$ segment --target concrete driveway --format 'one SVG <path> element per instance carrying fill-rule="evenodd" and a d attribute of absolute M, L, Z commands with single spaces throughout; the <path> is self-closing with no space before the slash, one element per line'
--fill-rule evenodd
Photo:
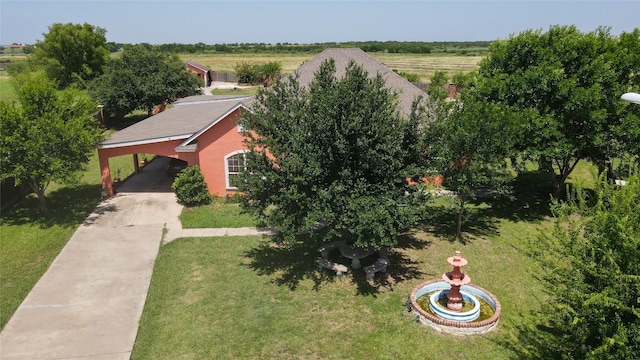
<path fill-rule="evenodd" d="M 164 228 L 181 229 L 178 218 L 182 208 L 177 202 L 170 186 L 172 180 L 165 175 L 163 170 L 166 159 L 161 158 L 153 161 L 139 174 L 123 183 L 114 198 L 103 201 L 78 229 L 44 275 L 38 282 L 20 306 L 0 335 L 0 359 L 80 359 L 103 360 L 129 359 L 135 340 L 152 273 L 153 266 L 162 238 Z"/>

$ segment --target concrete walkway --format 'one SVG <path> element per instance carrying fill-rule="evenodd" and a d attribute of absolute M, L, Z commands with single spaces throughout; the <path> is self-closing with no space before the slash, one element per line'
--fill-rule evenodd
<path fill-rule="evenodd" d="M 163 238 L 165 242 L 186 236 L 213 236 L 267 234 L 268 230 L 251 228 L 239 229 L 182 229 L 178 217 L 182 209 L 170 188 L 171 180 L 163 174 L 163 160 L 154 160 L 140 173 L 119 186 L 117 196 L 102 202 L 77 230 L 47 271 L 33 288 L 0 334 L 0 359 L 63 359 L 122 360 L 130 358 L 151 279 L 153 265 Z"/>

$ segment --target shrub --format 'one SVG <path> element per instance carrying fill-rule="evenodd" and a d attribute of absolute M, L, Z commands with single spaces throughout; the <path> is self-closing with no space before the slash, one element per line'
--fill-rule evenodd
<path fill-rule="evenodd" d="M 402 71 L 401 71 L 397 69 L 393 69 L 394 72 L 408 80 L 408 81 L 416 83 L 416 82 L 420 82 L 420 77 L 418 74 Z"/>
<path fill-rule="evenodd" d="M 184 205 L 189 206 L 203 205 L 211 202 L 211 197 L 203 176 L 198 165 L 194 165 L 183 170 L 177 175 L 172 185 L 179 202 Z"/>
<path fill-rule="evenodd" d="M 260 83 L 260 74 L 258 66 L 242 61 L 244 62 L 237 63 L 234 68 L 236 77 L 239 83 L 250 84 Z"/>
<path fill-rule="evenodd" d="M 638 301 L 640 294 L 640 214 L 638 210 L 640 202 L 640 181 L 631 170 L 627 186 L 616 186 L 608 183 L 601 177 L 593 193 L 578 189 L 571 193 L 567 202 L 555 202 L 553 208 L 557 220 L 553 234 L 542 236 L 534 246 L 536 258 L 544 265 L 547 288 L 553 298 L 553 302 L 548 302 L 538 315 L 542 325 L 532 334 L 536 337 L 533 358 L 594 359 L 624 359 L 637 358 L 640 353 L 640 315 L 638 311 Z"/>

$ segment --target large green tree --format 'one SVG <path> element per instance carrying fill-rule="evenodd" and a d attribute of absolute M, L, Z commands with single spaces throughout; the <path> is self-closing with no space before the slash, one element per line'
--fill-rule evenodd
<path fill-rule="evenodd" d="M 49 26 L 49 32 L 45 34 L 43 40 L 37 42 L 34 52 L 29 60 L 37 66 L 43 66 L 48 77 L 56 81 L 62 89 L 73 83 L 77 83 L 82 86 L 102 73 L 109 56 L 109 52 L 106 41 L 106 30 L 89 24 L 56 23 Z"/>
<path fill-rule="evenodd" d="M 620 95 L 638 83 L 640 63 L 638 53 L 640 42 L 640 30 L 613 37 L 605 27 L 589 33 L 580 32 L 575 26 L 551 26 L 547 32 L 529 30 L 491 44 L 489 55 L 481 61 L 478 72 L 480 77 L 476 85 L 487 101 L 495 101 L 524 110 L 533 109 L 538 115 L 521 120 L 522 141 L 518 146 L 525 157 L 538 162 L 540 169 L 549 173 L 554 186 L 554 196 L 559 197 L 565 181 L 580 159 L 589 159 L 602 163 L 627 151 L 638 151 L 631 148 L 640 141 L 639 125 L 630 120 L 626 113 L 638 111 L 627 106 L 620 101 Z"/>
<path fill-rule="evenodd" d="M 533 245 L 535 257 L 543 265 L 546 288 L 551 296 L 536 317 L 537 321 L 535 328 L 522 330 L 519 347 L 533 358 L 556 359 L 636 359 L 640 353 L 640 228 L 640 181 L 636 175 L 629 177 L 627 186 L 615 186 L 601 179 L 594 192 L 577 191 L 567 202 L 555 204 L 556 225 L 553 233 L 542 237 Z"/>
<path fill-rule="evenodd" d="M 427 163 L 432 169 L 444 176 L 446 188 L 455 192 L 458 210 L 456 231 L 458 236 L 462 236 L 462 225 L 466 203 L 474 198 L 482 191 L 497 195 L 507 191 L 507 184 L 512 177 L 506 159 L 510 157 L 519 138 L 517 128 L 516 117 L 512 110 L 507 106 L 479 98 L 473 88 L 463 90 L 457 101 L 450 101 L 444 88 L 447 78 L 444 72 L 435 72 L 428 90 L 429 96 L 429 111 L 425 111 L 424 134 L 423 141 Z"/>
<path fill-rule="evenodd" d="M 13 178 L 16 184 L 25 183 L 36 193 L 40 201 L 41 212 L 47 213 L 45 192 L 51 181 L 68 181 L 88 163 L 90 157 L 102 137 L 98 122 L 91 115 L 96 112 L 96 106 L 86 94 L 78 90 L 72 89 L 60 91 L 43 74 L 35 72 L 29 75 L 29 79 L 18 89 L 19 104 L 0 101 L 0 127 L 2 131 L 0 137 L 0 180 Z"/>
<path fill-rule="evenodd" d="M 247 169 L 238 185 L 244 195 L 243 207 L 268 225 L 278 229 L 283 239 L 289 239 L 304 230 L 320 236 L 314 238 L 321 242 L 345 235 L 358 246 L 394 246 L 399 230 L 416 220 L 418 198 L 407 184 L 406 177 L 411 176 L 417 150 L 415 122 L 399 115 L 395 94 L 387 88 L 381 76 L 370 78 L 362 68 L 353 63 L 349 65 L 343 78 L 337 79 L 334 60 L 322 62 L 313 80 L 307 87 L 300 85 L 295 77 L 290 76 L 276 83 L 272 88 L 259 90 L 252 108 L 254 112 L 246 114 L 245 125 L 248 138 Z M 317 231 L 320 223 L 326 225 L 322 231 Z"/>
<path fill-rule="evenodd" d="M 145 110 L 150 116 L 154 107 L 166 101 L 175 101 L 177 98 L 201 94 L 201 80 L 195 75 L 186 70 L 185 64 L 177 55 L 153 51 L 150 46 L 141 44 L 125 46 L 120 56 L 109 61 L 106 66 L 104 74 L 96 80 L 92 87 L 92 93 L 105 108 L 109 114 L 120 117 L 134 110 Z"/>

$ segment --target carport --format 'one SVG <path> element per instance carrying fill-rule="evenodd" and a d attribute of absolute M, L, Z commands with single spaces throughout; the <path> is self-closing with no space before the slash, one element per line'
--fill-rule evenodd
<path fill-rule="evenodd" d="M 101 143 L 98 149 L 103 191 L 110 197 L 114 195 L 114 190 L 109 162 L 111 157 L 131 154 L 136 173 L 140 173 L 138 154 L 152 154 L 181 159 L 190 165 L 200 165 L 201 169 L 211 193 L 218 195 L 235 192 L 235 188 L 230 188 L 225 178 L 227 173 L 225 161 L 227 155 L 244 151 L 243 137 L 237 125 L 243 109 L 248 109 L 247 105 L 254 98 L 245 96 L 193 96 L 175 102 L 171 108 L 128 127 L 116 133 Z"/>

